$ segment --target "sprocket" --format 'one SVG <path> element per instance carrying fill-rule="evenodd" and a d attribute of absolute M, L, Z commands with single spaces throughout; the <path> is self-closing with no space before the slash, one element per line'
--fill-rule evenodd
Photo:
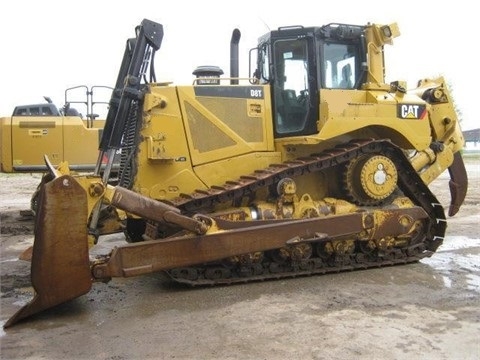
<path fill-rule="evenodd" d="M 345 167 L 342 176 L 343 187 L 347 199 L 359 205 L 366 206 L 375 206 L 383 203 L 393 194 L 397 187 L 398 173 L 396 166 L 388 157 L 378 154 L 366 154 L 350 161 Z"/>

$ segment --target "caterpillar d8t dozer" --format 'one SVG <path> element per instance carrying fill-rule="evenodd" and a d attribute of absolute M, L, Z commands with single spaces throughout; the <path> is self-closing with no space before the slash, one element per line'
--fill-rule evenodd
<path fill-rule="evenodd" d="M 258 45 L 250 53 L 250 78 L 239 78 L 238 46 L 241 34 L 234 29 L 230 46 L 230 77 L 222 77 L 223 71 L 214 65 L 196 68 L 192 85 L 180 86 L 155 81 L 153 58 L 163 39 L 163 26 L 145 19 L 136 29 L 135 38 L 128 39 L 100 145 L 99 165 L 105 157 L 109 161 L 101 176 L 99 167 L 89 176 L 72 175 L 67 166 L 52 167 L 42 182 L 38 203 L 31 269 L 35 297 L 7 321 L 6 327 L 43 310 L 87 293 L 95 282 L 164 271 L 175 281 L 192 285 L 227 284 L 412 263 L 432 255 L 442 243 L 446 229 L 444 209 L 427 185 L 447 169 L 450 174 L 451 202 L 448 215 L 456 214 L 467 192 L 467 177 L 460 150 L 465 146 L 453 102 L 444 78 L 422 79 L 414 89 L 408 90 L 404 80 L 385 84 L 384 47 L 400 34 L 397 25 L 368 24 L 364 26 L 334 23 L 319 27 L 282 27 L 259 38 Z M 123 231 L 126 242 L 107 253 L 93 257 L 93 251 L 103 235 Z M 110 167 L 117 152 L 122 152 L 117 182 L 110 181 Z"/>

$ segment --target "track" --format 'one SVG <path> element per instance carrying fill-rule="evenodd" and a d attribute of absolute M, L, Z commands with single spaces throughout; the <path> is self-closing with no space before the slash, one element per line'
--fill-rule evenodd
<path fill-rule="evenodd" d="M 274 184 L 286 177 L 293 178 L 337 166 L 365 154 L 383 154 L 393 161 L 399 173 L 398 187 L 415 205 L 422 208 L 428 215 L 423 236 L 407 246 L 391 248 L 385 251 L 380 249 L 368 250 L 362 249 L 360 241 L 356 241 L 355 251 L 348 254 L 324 254 L 320 251 L 313 252 L 312 256 L 294 261 L 281 261 L 266 255 L 261 261 L 247 261 L 234 266 L 227 266 L 223 263 L 207 264 L 203 266 L 174 269 L 167 273 L 176 281 L 193 285 L 211 285 L 253 281 L 364 269 L 416 262 L 425 257 L 431 256 L 442 243 L 446 228 L 445 214 L 442 206 L 410 164 L 402 149 L 387 140 L 362 139 L 352 141 L 327 151 L 280 164 L 275 164 L 232 182 L 188 195 L 184 195 L 171 201 L 170 204 L 179 208 L 185 213 L 191 214 L 201 209 L 209 208 L 217 204 L 228 202 L 235 204 L 236 200 L 253 194 L 260 188 Z M 156 232 L 155 224 L 148 224 L 146 234 Z M 318 240 L 318 244 L 326 240 Z"/>

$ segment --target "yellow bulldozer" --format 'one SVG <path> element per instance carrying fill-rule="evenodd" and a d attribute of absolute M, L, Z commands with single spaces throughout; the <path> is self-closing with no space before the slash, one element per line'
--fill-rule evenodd
<path fill-rule="evenodd" d="M 222 78 L 223 70 L 216 66 L 201 66 L 193 71 L 193 84 L 181 86 L 156 81 L 153 58 L 163 42 L 163 25 L 144 19 L 127 41 L 100 144 L 100 158 L 109 159 L 101 175 L 99 161 L 92 175 L 73 175 L 65 164 L 54 167 L 46 156 L 45 161 L 50 170 L 40 189 L 31 268 L 34 298 L 7 321 L 6 328 L 38 312 L 88 293 L 94 282 L 165 271 L 172 280 L 191 285 L 232 284 L 412 263 L 433 255 L 443 241 L 447 224 L 444 209 L 427 185 L 448 169 L 450 176 L 451 201 L 448 213 L 452 217 L 463 203 L 467 189 L 467 176 L 461 154 L 464 141 L 448 86 L 443 78 L 421 79 L 415 88 L 409 90 L 405 81 L 385 82 L 384 47 L 400 34 L 396 23 L 357 25 L 333 23 L 317 27 L 289 26 L 276 29 L 259 38 L 258 45 L 249 52 L 249 77 L 239 78 L 239 29 L 233 31 L 230 46 L 230 75 Z M 94 256 L 92 251 L 105 235 L 119 232 L 125 234 L 125 243 L 104 254 Z M 116 154 L 120 152 L 120 167 L 115 185 L 110 182 L 111 168 Z"/>

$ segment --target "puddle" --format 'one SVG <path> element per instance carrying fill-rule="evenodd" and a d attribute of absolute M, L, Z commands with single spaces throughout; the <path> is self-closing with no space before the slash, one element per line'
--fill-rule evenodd
<path fill-rule="evenodd" d="M 10 258 L 12 259 L 7 259 L 0 261 L 0 263 L 14 262 L 18 261 L 18 258 Z"/>
<path fill-rule="evenodd" d="M 442 279 L 444 283 L 444 286 L 448 288 L 451 288 L 452 286 L 452 281 L 449 277 L 445 276 L 443 276 Z"/>
<path fill-rule="evenodd" d="M 6 319 L 5 321 L 0 321 L 0 338 L 6 335 L 6 333 L 3 328 L 4 324 L 6 323 Z"/>
<path fill-rule="evenodd" d="M 447 238 L 438 251 L 430 258 L 421 261 L 435 270 L 441 275 L 445 287 L 451 288 L 457 286 L 462 286 L 470 290 L 480 293 L 480 239 L 474 239 L 458 236 L 452 236 Z"/>
<path fill-rule="evenodd" d="M 480 239 L 474 239 L 463 236 L 447 236 L 444 241 L 444 242 L 436 252 L 436 254 L 440 253 L 445 252 L 476 247 L 480 247 Z"/>

